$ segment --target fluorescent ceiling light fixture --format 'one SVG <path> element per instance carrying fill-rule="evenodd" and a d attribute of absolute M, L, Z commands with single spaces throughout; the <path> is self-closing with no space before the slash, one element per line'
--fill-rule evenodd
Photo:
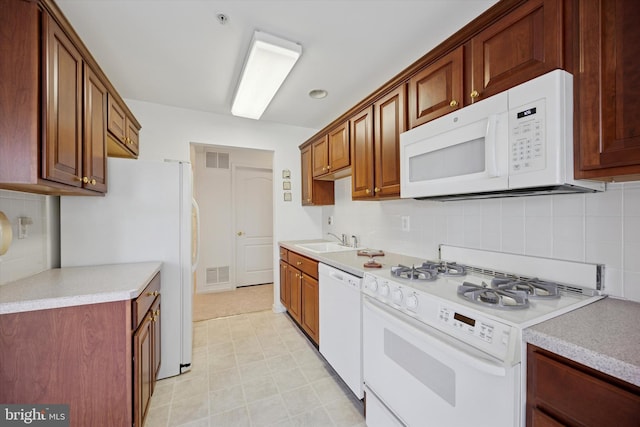
<path fill-rule="evenodd" d="M 302 52 L 302 46 L 298 44 L 257 30 L 252 39 L 249 52 L 244 65 L 231 110 L 232 115 L 255 119 L 259 119 L 292 69 Z"/>

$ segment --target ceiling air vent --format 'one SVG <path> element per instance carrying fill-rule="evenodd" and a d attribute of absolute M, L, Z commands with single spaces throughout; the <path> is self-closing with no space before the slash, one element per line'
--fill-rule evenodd
<path fill-rule="evenodd" d="M 223 153 L 206 151 L 206 168 L 212 168 L 229 169 L 229 153 Z"/>

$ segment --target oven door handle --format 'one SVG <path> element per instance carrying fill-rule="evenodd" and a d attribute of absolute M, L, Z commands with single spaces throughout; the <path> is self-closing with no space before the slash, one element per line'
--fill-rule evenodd
<path fill-rule="evenodd" d="M 410 330 L 410 332 L 423 336 L 427 339 L 430 345 L 444 353 L 448 357 L 453 358 L 474 368 L 488 374 L 502 377 L 506 376 L 507 370 L 503 363 L 494 358 L 489 359 L 489 356 L 470 346 L 450 337 L 434 328 L 422 323 L 399 311 L 390 309 L 365 294 L 363 302 L 365 307 L 375 312 L 399 328 L 405 328 Z"/>
<path fill-rule="evenodd" d="M 486 146 L 486 166 L 489 177 L 498 177 L 502 175 L 498 167 L 497 150 L 496 144 L 497 144 L 498 115 L 493 114 L 489 116 L 487 125 L 485 138 Z"/>

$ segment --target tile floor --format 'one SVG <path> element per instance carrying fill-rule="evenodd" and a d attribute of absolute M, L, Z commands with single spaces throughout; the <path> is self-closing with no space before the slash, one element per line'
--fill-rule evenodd
<path fill-rule="evenodd" d="M 196 427 L 316 426 L 321 427 L 364 427 L 363 406 L 293 323 L 287 315 L 265 311 L 194 323 L 194 348 L 192 369 L 189 373 L 159 381 L 153 394 L 145 427 L 169 426 Z"/>

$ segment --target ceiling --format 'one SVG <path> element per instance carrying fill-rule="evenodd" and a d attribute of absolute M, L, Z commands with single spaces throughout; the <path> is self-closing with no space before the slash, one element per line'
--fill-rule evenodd
<path fill-rule="evenodd" d="M 285 0 L 223 1 L 201 0 L 55 0 L 123 98 L 132 99 L 221 114 L 229 114 L 235 87 L 254 30 L 261 30 L 303 45 L 302 56 L 260 120 L 318 129 L 324 127 L 492 5 L 497 0 Z M 326 89 L 330 94 L 323 100 L 310 99 L 308 92 L 313 89 Z M 219 24 L 217 17 L 220 12 L 229 17 L 225 25 Z"/>

